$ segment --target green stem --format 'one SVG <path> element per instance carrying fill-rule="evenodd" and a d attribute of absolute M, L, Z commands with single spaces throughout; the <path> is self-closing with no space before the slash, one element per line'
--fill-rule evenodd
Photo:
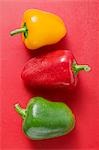
<path fill-rule="evenodd" d="M 74 72 L 76 75 L 79 71 L 83 70 L 87 72 L 89 72 L 91 69 L 92 68 L 87 65 L 82 65 L 74 64 L 73 67 Z"/>
<path fill-rule="evenodd" d="M 21 108 L 19 104 L 15 104 L 15 110 L 21 115 L 24 120 L 26 116 L 26 110 L 22 108 Z"/>
<path fill-rule="evenodd" d="M 24 33 L 25 38 L 27 38 L 28 34 L 28 30 L 25 22 L 23 26 L 24 27 L 17 29 L 16 29 L 10 32 L 11 37 L 12 36 L 20 33 Z"/>
<path fill-rule="evenodd" d="M 12 36 L 16 34 L 23 33 L 27 32 L 26 31 L 26 28 L 25 27 L 21 27 L 23 28 L 16 29 L 10 32 L 11 37 Z"/>

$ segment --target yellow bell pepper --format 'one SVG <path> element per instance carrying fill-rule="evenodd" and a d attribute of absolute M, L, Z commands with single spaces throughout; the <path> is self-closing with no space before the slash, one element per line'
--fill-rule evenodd
<path fill-rule="evenodd" d="M 54 14 L 40 10 L 36 9 L 30 9 L 26 11 L 25 10 L 22 21 L 22 25 L 20 29 L 16 29 L 16 30 L 10 32 L 10 35 L 14 35 L 20 33 L 22 33 L 22 39 L 24 43 L 27 48 L 33 50 L 41 47 L 47 45 L 53 44 L 58 42 L 59 41 L 66 35 L 67 31 L 66 27 L 65 27 L 64 23 L 60 17 Z"/>

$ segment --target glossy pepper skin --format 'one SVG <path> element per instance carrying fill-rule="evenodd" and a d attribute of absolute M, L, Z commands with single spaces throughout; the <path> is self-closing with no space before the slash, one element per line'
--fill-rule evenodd
<path fill-rule="evenodd" d="M 22 71 L 22 72 L 21 76 L 25 83 L 33 87 L 42 88 L 58 88 L 63 87 L 61 88 L 71 89 L 75 87 L 77 83 L 77 78 L 79 70 L 90 71 L 91 68 L 87 65 L 78 65 L 71 51 L 67 50 L 58 50 L 49 53 L 45 55 L 40 57 L 38 56 L 31 59 L 26 63 Z"/>
<path fill-rule="evenodd" d="M 19 105 L 20 104 L 16 104 L 15 107 L 16 111 L 22 116 L 23 120 L 23 130 L 26 135 L 31 139 L 38 140 L 47 139 L 56 137 L 61 136 L 68 133 L 74 128 L 75 124 L 75 118 L 72 112 L 69 107 L 65 104 L 60 102 L 54 102 L 48 101 L 45 99 L 41 97 L 33 97 L 29 102 L 26 109 L 22 109 Z"/>
<path fill-rule="evenodd" d="M 40 10 L 36 9 L 30 9 L 26 11 L 25 10 L 23 17 L 22 23 L 22 27 L 11 32 L 10 34 L 13 35 L 18 33 L 22 33 L 22 39 L 24 43 L 27 48 L 33 50 L 41 47 L 47 45 L 53 44 L 58 42 L 59 41 L 66 35 L 67 31 L 66 27 L 65 27 L 64 23 L 60 17 L 54 14 Z"/>

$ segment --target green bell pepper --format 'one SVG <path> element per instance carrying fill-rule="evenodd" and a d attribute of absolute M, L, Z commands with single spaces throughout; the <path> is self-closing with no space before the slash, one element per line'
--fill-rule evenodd
<path fill-rule="evenodd" d="M 75 122 L 75 118 L 72 112 L 69 107 L 65 104 L 61 102 L 54 102 L 48 101 L 45 99 L 41 97 L 35 97 L 31 99 L 30 100 L 28 104 L 26 109 L 21 108 L 19 104 L 15 104 L 15 108 L 18 113 L 22 116 L 23 120 L 23 130 L 26 135 L 31 139 L 39 140 L 44 139 L 52 138 L 56 137 L 61 136 L 68 133 L 74 128 Z"/>

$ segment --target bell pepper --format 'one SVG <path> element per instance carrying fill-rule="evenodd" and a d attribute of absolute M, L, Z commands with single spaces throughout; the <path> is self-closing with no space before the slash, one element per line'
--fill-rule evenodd
<path fill-rule="evenodd" d="M 22 23 L 22 24 L 21 28 L 15 30 L 10 33 L 12 35 L 19 34 L 17 33 L 22 33 L 22 39 L 24 43 L 27 48 L 33 50 L 41 47 L 47 45 L 53 44 L 58 42 L 59 41 L 66 35 L 67 31 L 66 27 L 65 27 L 64 23 L 60 17 L 52 13 L 51 13 L 36 9 L 30 9 L 26 11 L 25 11 L 23 16 Z"/>
<path fill-rule="evenodd" d="M 87 72 L 90 71 L 91 68 L 87 65 L 81 65 L 77 64 L 77 63 L 71 51 L 67 50 L 58 50 L 46 54 L 42 56 L 38 56 L 31 59 L 26 63 L 22 71 L 22 72 L 21 76 L 24 82 L 29 85 L 35 88 L 62 88 L 71 89 L 75 87 L 77 83 L 77 80 L 79 71 L 83 70 Z"/>
<path fill-rule="evenodd" d="M 72 112 L 69 107 L 65 104 L 61 102 L 54 102 L 48 101 L 45 99 L 41 97 L 35 97 L 31 99 L 30 100 L 26 108 L 26 109 L 21 108 L 19 104 L 15 104 L 15 108 L 18 113 L 20 114 L 23 119 L 23 127 L 22 127 L 25 134 L 28 138 L 36 140 L 39 140 L 52 138 L 64 135 L 68 133 L 74 128 L 75 124 L 75 118 Z"/>

